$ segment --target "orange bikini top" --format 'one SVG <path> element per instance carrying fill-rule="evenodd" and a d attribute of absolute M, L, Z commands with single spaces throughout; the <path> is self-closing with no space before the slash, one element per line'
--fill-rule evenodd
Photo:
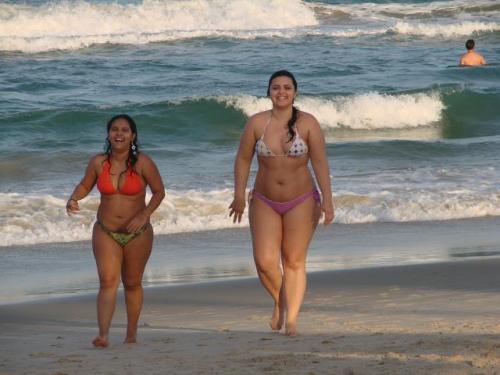
<path fill-rule="evenodd" d="M 116 189 L 113 185 L 110 172 L 111 164 L 109 160 L 105 160 L 103 166 L 102 173 L 98 176 L 97 183 L 97 187 L 100 192 L 105 195 L 116 194 L 131 195 L 135 195 L 141 192 L 145 187 L 143 182 L 139 175 L 133 170 L 130 163 L 128 169 L 124 173 L 125 179 L 121 188 Z"/>

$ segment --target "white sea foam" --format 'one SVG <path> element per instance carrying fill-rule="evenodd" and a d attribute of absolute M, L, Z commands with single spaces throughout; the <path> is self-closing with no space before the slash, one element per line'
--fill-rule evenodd
<path fill-rule="evenodd" d="M 221 37 L 243 39 L 266 38 L 293 38 L 304 35 L 349 38 L 361 36 L 391 33 L 429 37 L 456 37 L 500 30 L 500 23 L 492 21 L 491 14 L 497 11 L 493 3 L 486 1 L 472 5 L 457 1 L 422 4 L 381 4 L 367 3 L 343 5 L 333 5 L 292 0 L 145 0 L 139 4 L 93 3 L 80 0 L 76 1 L 49 2 L 39 6 L 0 4 L 0 51 L 19 51 L 33 53 L 54 50 L 72 50 L 100 44 L 141 44 L 172 41 L 203 37 Z M 480 9 L 488 10 L 485 17 Z"/>
<path fill-rule="evenodd" d="M 136 44 L 208 36 L 243 36 L 250 37 L 259 31 L 273 35 L 273 30 L 287 29 L 318 25 L 313 11 L 299 0 L 184 0 L 145 0 L 138 4 L 121 5 L 116 3 L 106 4 L 93 4 L 83 1 L 50 3 L 36 7 L 0 4 L 0 50 L 34 52 L 58 49 L 73 49 L 85 47 L 93 44 L 114 43 L 131 43 Z M 279 14 L 279 17 L 269 17 L 273 14 Z"/>
<path fill-rule="evenodd" d="M 327 98 L 321 97 L 299 96 L 295 103 L 301 110 L 314 114 L 323 127 L 332 129 L 345 128 L 360 130 L 395 129 L 401 129 L 434 126 L 441 118 L 441 113 L 445 107 L 438 92 L 392 95 L 370 92 L 367 93 L 349 96 L 340 96 Z M 217 100 L 241 111 L 248 115 L 271 108 L 270 100 L 266 98 L 244 95 L 236 96 L 217 97 Z"/>
<path fill-rule="evenodd" d="M 462 18 L 472 15 L 490 15 L 498 12 L 500 8 L 497 0 L 477 0 L 473 2 L 466 0 L 451 0 L 449 1 L 438 1 L 418 3 L 384 3 L 377 3 L 369 2 L 353 4 L 336 4 L 314 3 L 310 4 L 311 8 L 323 19 L 329 17 L 344 19 L 347 18 L 358 18 L 368 20 L 402 18 L 427 19 L 431 17 Z"/>
<path fill-rule="evenodd" d="M 500 195 L 495 192 L 477 192 L 465 189 L 413 189 L 400 192 L 382 190 L 366 195 L 362 195 L 350 192 L 340 192 L 335 195 L 336 217 L 335 222 L 340 223 L 393 222 L 439 220 L 492 216 L 500 216 Z M 87 197 L 80 205 L 82 210 L 78 215 L 67 217 L 64 207 L 65 200 L 51 195 L 38 196 L 34 195 L 0 194 L 0 231 L 2 235 L 0 246 L 4 246 L 56 242 L 69 242 L 90 239 L 98 201 L 98 196 Z M 167 191 L 167 197 L 151 218 L 156 234 L 164 234 L 246 226 L 248 222 L 246 215 L 240 225 L 233 224 L 228 215 L 228 204 L 232 198 L 232 189 L 205 192 L 192 190 L 183 192 Z"/>
<path fill-rule="evenodd" d="M 388 30 L 400 34 L 415 35 L 429 37 L 446 37 L 446 38 L 458 36 L 469 36 L 481 32 L 494 32 L 500 30 L 500 23 L 490 22 L 479 22 L 467 21 L 450 24 L 444 24 L 412 23 L 399 21 L 394 27 Z"/>

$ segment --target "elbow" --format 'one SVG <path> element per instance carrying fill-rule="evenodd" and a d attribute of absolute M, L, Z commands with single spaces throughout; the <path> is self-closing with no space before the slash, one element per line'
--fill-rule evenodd
<path fill-rule="evenodd" d="M 251 163 L 252 159 L 250 156 L 250 158 L 242 156 L 238 156 L 235 160 L 235 167 L 239 167 L 244 168 L 248 167 Z"/>
<path fill-rule="evenodd" d="M 157 198 L 159 202 L 163 201 L 163 198 L 164 200 L 166 194 L 164 189 L 163 189 L 153 192 L 153 195 Z"/>

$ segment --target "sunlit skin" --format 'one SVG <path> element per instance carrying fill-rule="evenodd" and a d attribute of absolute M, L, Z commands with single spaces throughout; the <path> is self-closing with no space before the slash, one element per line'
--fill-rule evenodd
<path fill-rule="evenodd" d="M 465 54 L 461 56 L 460 60 L 459 65 L 464 66 L 475 66 L 483 65 L 487 64 L 483 56 L 473 50 L 469 50 Z"/>
<path fill-rule="evenodd" d="M 291 336 L 297 335 L 297 319 L 306 288 L 306 276 L 305 265 L 308 246 L 320 217 L 323 211 L 325 224 L 331 223 L 334 217 L 328 162 L 326 156 L 324 137 L 316 119 L 310 114 L 300 111 L 296 125 L 297 130 L 309 147 L 309 154 L 298 157 L 258 157 L 258 171 L 253 189 L 276 202 L 287 202 L 314 189 L 314 181 L 307 164 L 310 160 L 323 197 L 321 206 L 311 197 L 281 216 L 261 200 L 249 198 L 249 215 L 252 237 L 254 259 L 260 281 L 273 299 L 274 307 L 270 322 L 271 329 L 278 332 L 285 323 L 285 334 Z M 243 132 L 235 162 L 235 185 L 234 198 L 229 208 L 234 222 L 241 222 L 246 205 L 245 192 L 256 141 L 262 136 L 267 122 L 272 117 L 265 133 L 265 143 L 276 155 L 285 155 L 291 145 L 287 124 L 292 115 L 292 105 L 297 94 L 292 79 L 286 76 L 278 76 L 272 80 L 268 92 L 272 103 L 272 110 L 254 114 L 248 121 Z"/>
<path fill-rule="evenodd" d="M 153 211 L 159 206 L 165 195 L 162 179 L 154 162 L 146 155 L 141 152 L 134 167 L 144 184 L 150 188 L 152 196 L 147 205 L 145 201 L 146 188 L 134 195 L 124 195 L 119 192 L 126 178 L 127 162 L 131 145 L 136 136 L 133 132 L 127 120 L 120 118 L 112 123 L 107 136 L 111 146 L 110 163 L 110 176 L 112 184 L 118 190 L 116 194 L 101 194 L 101 199 L 96 218 L 112 231 L 134 233 L 146 226 L 145 231 L 122 247 L 98 226 L 94 225 L 92 237 L 93 250 L 99 277 L 100 285 L 97 301 L 97 311 L 99 334 L 92 342 L 95 347 L 107 347 L 109 343 L 109 330 L 116 303 L 117 290 L 121 280 L 124 286 L 125 298 L 127 311 L 127 330 L 124 342 L 128 344 L 136 343 L 138 321 L 143 302 L 142 278 L 146 264 L 151 252 L 153 240 L 153 232 L 149 219 Z M 100 153 L 91 159 L 81 182 L 77 186 L 67 204 L 67 211 L 69 215 L 79 211 L 78 201 L 90 193 L 103 169 L 103 163 L 109 157 Z"/>

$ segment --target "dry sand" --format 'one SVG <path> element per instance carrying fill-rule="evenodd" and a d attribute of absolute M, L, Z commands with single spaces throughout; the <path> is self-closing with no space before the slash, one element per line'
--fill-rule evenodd
<path fill-rule="evenodd" d="M 83 296 L 4 306 L 0 306 L 0 374 L 303 374 L 500 374 L 500 258 L 442 263 L 314 273 L 309 275 L 309 285 L 299 322 L 300 336 L 291 338 L 269 332 L 266 325 L 271 313 L 271 302 L 255 278 L 202 284 L 147 289 L 137 345 L 121 345 L 125 329 L 124 307 L 120 301 L 113 321 L 110 348 L 94 349 L 90 343 L 96 332 L 94 296 Z"/>

